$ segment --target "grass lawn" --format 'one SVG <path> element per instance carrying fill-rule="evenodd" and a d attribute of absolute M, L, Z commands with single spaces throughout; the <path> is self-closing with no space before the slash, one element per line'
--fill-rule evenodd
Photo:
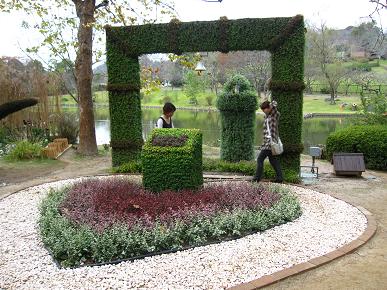
<path fill-rule="evenodd" d="M 358 96 L 340 97 L 339 102 L 338 100 L 335 106 L 324 100 L 330 97 L 328 95 L 315 94 L 317 95 L 304 95 L 304 102 L 303 113 L 352 113 L 350 106 L 341 111 L 340 104 L 344 103 L 351 104 L 355 103 L 360 105 L 360 99 Z M 169 101 L 173 102 L 178 107 L 193 107 L 188 98 L 181 89 L 165 89 L 163 88 L 144 97 L 142 101 L 142 105 L 149 106 L 160 106 L 164 104 L 164 102 Z M 202 93 L 198 96 L 198 107 L 209 108 L 209 100 L 212 105 L 211 107 L 215 107 L 216 98 L 215 94 L 210 91 L 206 91 L 208 92 Z M 104 105 L 108 105 L 108 93 L 105 91 L 95 93 L 95 100 L 96 104 Z M 75 105 L 75 103 L 71 97 L 65 95 L 62 98 L 62 104 L 71 104 Z"/>
<path fill-rule="evenodd" d="M 193 105 L 189 103 L 189 98 L 185 94 L 183 90 L 179 88 L 174 88 L 173 90 L 170 88 L 162 88 L 156 91 L 155 91 L 148 95 L 145 95 L 142 101 L 142 105 L 149 106 L 160 106 L 169 101 L 173 103 L 178 107 L 193 107 Z M 215 107 L 216 97 L 215 93 L 208 90 L 207 91 L 199 94 L 197 98 L 198 102 L 198 107 L 208 107 L 210 106 Z M 96 104 L 107 105 L 108 103 L 108 91 L 101 91 L 94 94 L 94 100 Z M 63 105 L 76 105 L 75 101 L 68 95 L 63 95 L 61 101 Z"/>
<path fill-rule="evenodd" d="M 2 168 L 15 169 L 28 166 L 34 168 L 34 167 L 49 166 L 54 166 L 61 163 L 60 161 L 53 159 L 48 159 L 44 158 L 40 159 L 24 160 L 13 161 L 5 160 L 2 156 L 0 159 L 0 165 Z"/>
<path fill-rule="evenodd" d="M 337 100 L 335 105 L 331 105 L 329 101 L 325 101 L 325 99 L 329 98 L 329 95 L 304 95 L 303 110 L 304 114 L 309 113 L 354 113 L 350 110 L 353 103 L 360 105 L 360 99 L 358 96 L 340 97 L 338 101 Z M 350 104 L 346 108 L 342 110 L 339 106 L 344 103 Z"/>
<path fill-rule="evenodd" d="M 62 161 L 57 160 L 45 159 L 32 160 L 22 161 L 8 161 L 3 159 L 5 158 L 0 158 L 0 186 L 2 182 L 9 184 L 16 184 L 20 182 L 33 180 L 38 177 L 42 177 L 47 176 L 51 174 L 55 171 L 61 170 L 65 165 Z"/>

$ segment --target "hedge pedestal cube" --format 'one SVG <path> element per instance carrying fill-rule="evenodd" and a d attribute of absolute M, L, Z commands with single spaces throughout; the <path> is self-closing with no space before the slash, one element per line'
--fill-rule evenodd
<path fill-rule="evenodd" d="M 203 183 L 202 154 L 202 133 L 196 129 L 154 129 L 151 135 L 148 139 L 143 148 L 142 154 L 143 176 L 143 184 L 145 188 L 155 192 L 159 192 L 165 190 L 197 189 L 201 187 Z"/>

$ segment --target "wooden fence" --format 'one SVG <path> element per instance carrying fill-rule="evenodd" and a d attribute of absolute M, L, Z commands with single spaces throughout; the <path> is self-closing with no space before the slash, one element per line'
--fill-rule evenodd
<path fill-rule="evenodd" d="M 338 95 L 358 95 L 362 94 L 365 89 L 363 86 L 355 84 L 345 85 L 343 84 L 338 87 Z M 312 84 L 305 89 L 305 93 L 322 94 L 329 94 L 329 86 L 325 84 Z M 372 85 L 368 86 L 369 89 L 376 92 L 381 93 L 386 93 L 387 91 L 387 84 L 380 84 L 378 85 Z"/>

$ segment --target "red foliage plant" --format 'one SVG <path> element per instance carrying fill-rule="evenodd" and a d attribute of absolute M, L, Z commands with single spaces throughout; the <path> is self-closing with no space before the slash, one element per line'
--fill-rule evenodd
<path fill-rule="evenodd" d="M 158 135 L 154 136 L 152 140 L 152 144 L 153 146 L 170 147 L 179 147 L 184 146 L 187 140 L 188 140 L 188 136 L 187 135 L 175 136 L 156 136 Z"/>
<path fill-rule="evenodd" d="M 168 224 L 176 220 L 189 221 L 192 217 L 203 216 L 210 216 L 222 212 L 228 212 L 238 209 L 257 209 L 270 207 L 280 198 L 280 194 L 269 191 L 261 186 L 257 186 L 246 182 L 228 183 L 216 183 L 207 185 L 198 191 L 186 190 L 177 192 L 167 191 L 155 194 L 143 189 L 141 185 L 129 181 L 123 178 L 109 179 L 93 179 L 77 183 L 71 189 L 60 206 L 61 213 L 76 224 L 86 224 L 99 231 L 117 224 L 124 224 L 130 228 L 137 225 L 151 227 L 157 222 Z"/>

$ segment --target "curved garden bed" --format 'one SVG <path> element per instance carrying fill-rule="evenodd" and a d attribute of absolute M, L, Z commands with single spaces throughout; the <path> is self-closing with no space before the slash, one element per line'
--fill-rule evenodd
<path fill-rule="evenodd" d="M 48 183 L 26 189 L 0 200 L 0 237 L 1 261 L 0 274 L 0 289 L 33 289 L 42 288 L 49 289 L 60 288 L 73 289 L 88 288 L 153 289 L 157 288 L 186 289 L 222 289 L 272 274 L 299 264 L 307 262 L 353 243 L 362 235 L 367 227 L 367 219 L 356 207 L 322 193 L 299 187 L 281 185 L 295 193 L 301 205 L 302 215 L 294 221 L 254 234 L 231 241 L 208 245 L 164 255 L 158 255 L 134 261 L 96 267 L 82 267 L 74 269 L 61 269 L 53 262 L 52 257 L 43 245 L 38 225 L 40 214 L 38 206 L 47 195 L 64 187 L 89 178 L 77 178 Z M 131 176 L 131 180 L 140 181 L 137 177 Z M 114 176 L 105 179 L 118 178 Z"/>
<path fill-rule="evenodd" d="M 197 191 L 165 191 L 158 194 L 154 194 L 144 189 L 138 184 L 122 178 L 112 178 L 108 179 L 93 179 L 79 182 L 70 187 L 50 192 L 42 204 L 39 223 L 43 241 L 54 257 L 63 266 L 77 266 L 86 264 L 107 263 L 124 259 L 134 259 L 167 251 L 174 251 L 237 238 L 294 220 L 301 215 L 301 208 L 297 199 L 290 190 L 279 186 L 258 186 L 246 182 L 210 184 Z"/>

